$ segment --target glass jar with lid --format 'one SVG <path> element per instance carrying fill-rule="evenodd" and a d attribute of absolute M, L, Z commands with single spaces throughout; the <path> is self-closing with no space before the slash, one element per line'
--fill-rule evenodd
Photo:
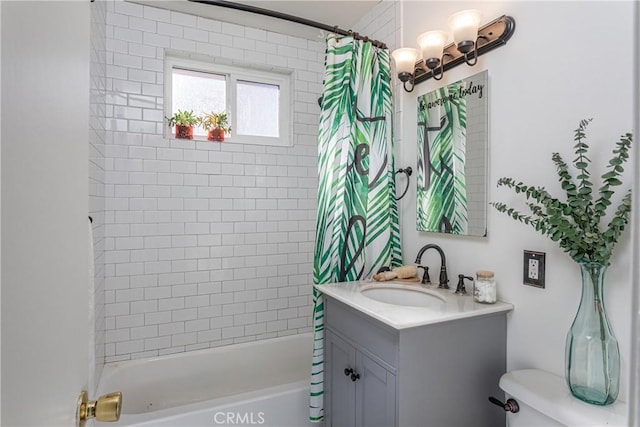
<path fill-rule="evenodd" d="M 484 270 L 476 271 L 476 279 L 474 283 L 473 295 L 475 302 L 491 304 L 495 303 L 497 299 L 497 287 L 494 278 L 494 274 L 492 271 Z"/>

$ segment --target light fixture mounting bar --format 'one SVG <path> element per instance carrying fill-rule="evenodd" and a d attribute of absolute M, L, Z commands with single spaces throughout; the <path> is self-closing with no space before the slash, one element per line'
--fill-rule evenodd
<path fill-rule="evenodd" d="M 515 30 L 515 21 L 511 16 L 503 15 L 479 28 L 477 42 L 477 57 L 506 44 L 513 34 Z M 457 50 L 455 43 L 452 43 L 444 47 L 444 60 L 443 71 L 446 71 L 455 67 L 460 64 L 466 63 L 464 55 Z M 434 70 L 430 70 L 426 67 L 422 59 L 416 63 L 415 69 L 414 86 L 433 77 Z M 436 72 L 440 73 L 439 68 Z"/>

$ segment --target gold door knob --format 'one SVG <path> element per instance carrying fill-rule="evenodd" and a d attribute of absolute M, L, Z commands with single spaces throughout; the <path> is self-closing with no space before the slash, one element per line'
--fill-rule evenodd
<path fill-rule="evenodd" d="M 78 406 L 76 416 L 77 421 L 76 425 L 79 427 L 84 427 L 85 421 L 94 417 L 97 421 L 106 422 L 114 422 L 119 420 L 121 412 L 122 400 L 122 392 L 115 392 L 104 395 L 93 401 L 89 401 L 87 392 L 83 390 L 78 399 Z"/>

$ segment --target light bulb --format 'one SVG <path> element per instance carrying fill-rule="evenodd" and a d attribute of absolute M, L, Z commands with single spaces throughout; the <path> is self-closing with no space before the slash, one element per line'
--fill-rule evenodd
<path fill-rule="evenodd" d="M 443 50 L 448 38 L 448 34 L 444 31 L 435 30 L 437 31 L 432 31 L 426 32 L 417 37 L 417 41 L 421 49 L 423 58 L 428 68 L 432 69 L 437 67 L 443 54 Z"/>
<path fill-rule="evenodd" d="M 466 53 L 472 49 L 478 35 L 478 29 L 482 16 L 481 10 L 471 9 L 458 12 L 450 16 L 448 22 L 453 34 L 454 41 L 461 52 Z"/>
<path fill-rule="evenodd" d="M 402 81 L 405 76 L 406 76 L 407 81 L 414 72 L 419 53 L 417 49 L 409 48 L 400 48 L 392 51 L 392 56 L 394 59 L 396 66 L 396 71 Z"/>

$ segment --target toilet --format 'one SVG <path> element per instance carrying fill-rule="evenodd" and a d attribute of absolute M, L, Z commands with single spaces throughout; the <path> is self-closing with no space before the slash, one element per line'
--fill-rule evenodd
<path fill-rule="evenodd" d="M 584 426 L 627 426 L 627 404 L 619 400 L 609 406 L 600 406 L 588 404 L 573 397 L 568 388 L 564 378 L 539 369 L 525 369 L 506 373 L 501 377 L 499 385 L 506 395 L 506 399 L 516 399 L 519 409 L 517 413 L 507 412 L 507 427 L 521 427 Z"/>

